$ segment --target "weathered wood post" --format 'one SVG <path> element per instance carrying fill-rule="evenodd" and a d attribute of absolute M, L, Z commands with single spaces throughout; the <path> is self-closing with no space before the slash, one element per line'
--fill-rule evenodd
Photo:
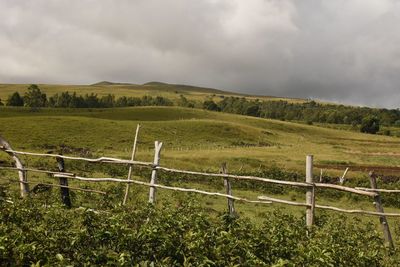
<path fill-rule="evenodd" d="M 348 173 L 349 169 L 349 167 L 347 167 L 344 172 L 342 176 L 343 177 L 340 177 L 339 181 L 341 185 L 343 185 L 345 181 L 346 174 Z"/>
<path fill-rule="evenodd" d="M 234 204 L 234 200 L 230 198 L 227 198 L 228 206 L 228 211 L 231 216 L 236 216 L 235 211 Z M 229 178 L 225 177 L 224 178 L 224 185 L 226 189 L 226 194 L 232 196 L 232 188 L 231 183 Z M 221 173 L 223 174 L 227 174 L 227 165 L 225 161 L 221 166 Z"/>
<path fill-rule="evenodd" d="M 138 134 L 140 129 L 140 124 L 138 124 L 136 130 L 134 142 L 132 150 L 131 159 L 132 162 L 135 158 L 137 147 Z M 122 205 L 125 205 L 127 201 L 130 185 L 130 183 L 127 183 L 126 186 L 125 193 Z M 133 166 L 130 163 L 129 168 L 127 181 L 131 180 Z"/>
<path fill-rule="evenodd" d="M 384 234 L 384 238 L 387 246 L 392 249 L 394 246 L 391 234 L 388 223 L 386 217 L 387 216 L 380 216 L 380 222 Z M 376 195 L 374 198 L 374 204 L 377 212 L 384 213 L 384 211 L 382 203 L 380 194 L 376 190 Z M 377 189 L 377 185 L 376 176 L 372 170 L 369 174 L 371 187 L 373 189 Z"/>
<path fill-rule="evenodd" d="M 20 183 L 20 187 L 21 197 L 25 197 L 29 195 L 29 186 L 27 182 L 27 173 L 24 169 L 24 167 L 21 161 L 18 156 L 15 153 L 6 151 L 9 150 L 13 150 L 9 143 L 3 138 L 0 135 L 0 149 L 3 150 L 12 157 L 15 162 L 15 165 L 18 170 L 19 179 Z"/>
<path fill-rule="evenodd" d="M 306 197 L 306 204 L 309 205 L 306 210 L 306 225 L 309 227 L 313 225 L 314 224 L 314 220 L 315 200 L 315 187 L 313 186 L 307 188 Z M 306 183 L 310 183 L 313 184 L 313 155 L 307 155 L 306 160 Z"/>
<path fill-rule="evenodd" d="M 69 190 L 68 185 L 68 179 L 64 177 L 60 177 L 59 179 L 60 189 L 61 199 L 63 203 L 63 204 L 69 208 L 71 208 L 72 204 L 71 202 Z M 56 157 L 57 165 L 60 173 L 61 172 L 65 172 L 65 164 L 64 159 L 60 157 Z"/>
<path fill-rule="evenodd" d="M 151 179 L 150 184 L 152 185 L 156 184 L 157 180 L 157 168 L 159 165 L 161 148 L 163 143 L 158 141 L 155 141 L 155 151 L 153 165 L 153 169 L 151 173 Z M 156 191 L 156 187 L 152 186 L 150 186 L 149 197 L 149 203 L 155 204 Z"/>

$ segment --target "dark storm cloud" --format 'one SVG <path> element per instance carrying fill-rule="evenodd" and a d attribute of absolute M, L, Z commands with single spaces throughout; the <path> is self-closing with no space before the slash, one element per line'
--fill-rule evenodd
<path fill-rule="evenodd" d="M 119 1 L 103 0 L 58 1 L 38 0 L 2 0 L 0 4 L 0 82 L 90 83 L 102 80 L 140 83 L 155 80 L 177 83 L 184 83 L 221 88 L 236 91 L 279 96 L 306 97 L 342 101 L 349 103 L 394 107 L 400 107 L 400 29 L 400 4 L 393 0 L 248 0 L 206 0 L 202 1 L 172 0 L 157 1 L 153 0 Z"/>

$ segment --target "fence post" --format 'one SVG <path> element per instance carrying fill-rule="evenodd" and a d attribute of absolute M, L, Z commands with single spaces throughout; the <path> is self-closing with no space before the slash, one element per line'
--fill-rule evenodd
<path fill-rule="evenodd" d="M 380 222 L 384 234 L 384 238 L 386 243 L 389 248 L 393 249 L 395 247 L 394 246 L 391 234 L 388 223 L 386 217 L 387 216 L 380 216 Z M 379 192 L 374 192 L 377 194 L 374 198 L 374 204 L 377 212 L 384 213 L 384 211 L 381 199 Z M 377 189 L 377 183 L 375 174 L 371 171 L 369 174 L 371 187 L 373 189 Z"/>
<path fill-rule="evenodd" d="M 306 197 L 306 205 L 310 205 L 306 210 L 306 225 L 309 227 L 313 225 L 314 224 L 314 220 L 315 200 L 315 186 L 307 188 Z M 312 183 L 313 185 L 313 155 L 307 155 L 306 160 L 306 183 Z"/>
<path fill-rule="evenodd" d="M 140 124 L 138 124 L 136 130 L 134 142 L 132 150 L 131 160 L 133 161 L 135 158 L 136 151 L 137 149 L 137 145 L 138 135 L 140 127 Z M 122 205 L 125 205 L 127 201 L 129 191 L 130 183 L 127 183 L 126 186 L 125 193 Z M 129 166 L 128 177 L 127 179 L 128 181 L 131 180 L 132 172 L 132 168 L 133 170 L 131 163 Z"/>
<path fill-rule="evenodd" d="M 69 179 L 60 177 L 59 180 L 60 187 L 61 199 L 64 205 L 65 205 L 69 208 L 71 208 L 72 205 L 69 192 L 68 184 L 68 180 Z M 65 164 L 64 159 L 60 157 L 56 157 L 57 164 L 58 166 L 59 172 L 65 172 Z"/>
<path fill-rule="evenodd" d="M 225 177 L 224 178 L 224 185 L 226 188 L 226 194 L 232 196 L 232 188 L 231 183 L 229 178 Z M 235 216 L 234 200 L 230 198 L 227 198 L 228 206 L 228 211 L 231 216 Z M 223 162 L 221 168 L 221 173 L 226 174 L 227 174 L 227 166 L 226 162 Z"/>
<path fill-rule="evenodd" d="M 5 152 L 8 154 L 12 157 L 15 162 L 15 166 L 19 169 L 18 172 L 20 184 L 20 187 L 21 197 L 25 197 L 28 196 L 29 192 L 29 186 L 27 182 L 27 173 L 24 169 L 24 167 L 21 161 L 17 155 L 11 152 Z M 9 143 L 3 138 L 0 135 L 0 149 L 5 150 L 13 150 Z"/>
<path fill-rule="evenodd" d="M 155 141 L 155 151 L 153 165 L 153 169 L 151 173 L 151 179 L 150 184 L 152 185 L 156 184 L 157 176 L 157 171 L 156 167 L 159 166 L 160 156 L 160 154 L 163 142 Z M 154 204 L 155 200 L 156 192 L 156 187 L 152 186 L 150 186 L 149 197 L 149 203 L 150 203 Z"/>

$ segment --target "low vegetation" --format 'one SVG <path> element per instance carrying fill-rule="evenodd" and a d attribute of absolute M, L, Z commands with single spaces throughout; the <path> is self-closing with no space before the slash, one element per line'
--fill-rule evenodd
<path fill-rule="evenodd" d="M 396 254 L 390 255 L 383 245 L 383 241 L 373 225 L 345 217 L 319 214 L 314 228 L 308 230 L 303 219 L 277 211 L 265 214 L 260 222 L 256 224 L 244 218 L 233 218 L 223 213 L 213 218 L 191 198 L 174 196 L 174 204 L 164 204 L 161 208 L 139 205 L 124 207 L 113 204 L 106 198 L 100 201 L 96 210 L 81 208 L 66 209 L 47 196 L 47 205 L 43 206 L 40 199 L 16 200 L 12 203 L 4 201 L 8 198 L 7 188 L 1 188 L 0 211 L 0 265 L 5 266 L 91 266 L 95 265 L 120 266 L 189 266 L 193 265 L 218 266 L 346 266 L 391 266 L 398 261 Z"/>

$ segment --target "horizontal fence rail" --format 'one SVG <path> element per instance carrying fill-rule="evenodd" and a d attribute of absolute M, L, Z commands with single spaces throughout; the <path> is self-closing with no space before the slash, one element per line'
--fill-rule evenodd
<path fill-rule="evenodd" d="M 95 163 L 107 163 L 124 164 L 144 166 L 161 170 L 168 172 L 202 176 L 227 178 L 247 180 L 257 181 L 276 184 L 303 187 L 308 187 L 325 188 L 348 192 L 368 196 L 373 196 L 377 195 L 373 192 L 365 192 L 368 190 L 362 190 L 357 188 L 353 188 L 339 185 L 319 183 L 309 183 L 288 181 L 264 178 L 260 177 L 252 176 L 247 176 L 227 174 L 215 173 L 208 173 L 176 169 L 159 166 L 155 166 L 154 163 L 148 162 L 137 161 L 106 157 L 94 158 L 75 157 L 53 154 L 46 154 L 38 153 L 26 152 L 11 150 L 4 150 L 7 152 L 14 153 L 22 155 L 43 156 L 58 158 L 68 159 L 73 160 L 80 160 Z"/>
<path fill-rule="evenodd" d="M 130 183 L 151 187 L 155 187 L 170 190 L 185 192 L 197 193 L 202 194 L 222 197 L 231 199 L 250 203 L 271 204 L 271 201 L 265 201 L 249 200 L 245 198 L 238 197 L 226 194 L 215 192 L 209 192 L 196 189 L 192 189 L 176 187 L 162 185 L 160 184 L 153 184 L 131 179 L 129 180 L 125 179 L 111 178 L 91 178 L 76 176 L 72 176 L 60 174 L 55 174 L 54 177 L 63 178 L 74 179 L 82 181 L 93 182 L 115 182 L 131 184 Z"/>
<path fill-rule="evenodd" d="M 84 188 L 75 187 L 60 185 L 49 183 L 37 183 L 25 182 L 21 182 L 25 184 L 37 185 L 41 185 L 53 187 L 66 188 L 75 190 L 79 191 L 95 193 L 102 194 L 104 195 L 108 193 L 103 191 L 90 189 Z M 3 179 L 9 182 L 18 183 L 22 183 L 13 179 L 7 178 L 9 179 Z"/>

